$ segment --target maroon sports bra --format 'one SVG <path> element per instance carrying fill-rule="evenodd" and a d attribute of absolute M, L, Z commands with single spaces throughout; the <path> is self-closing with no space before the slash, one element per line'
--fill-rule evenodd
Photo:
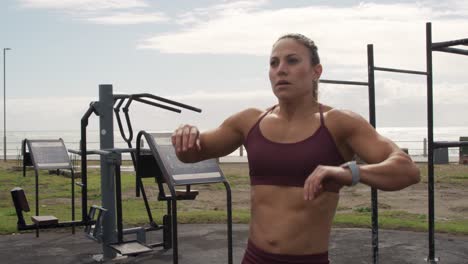
<path fill-rule="evenodd" d="M 250 130 L 244 143 L 248 156 L 251 185 L 275 185 L 303 187 L 306 179 L 314 170 L 319 165 L 325 165 L 338 166 L 345 162 L 336 145 L 331 134 L 325 125 L 322 110 L 322 105 L 319 105 L 320 119 L 320 126 L 313 135 L 301 141 L 293 143 L 282 143 L 274 142 L 264 137 L 260 129 L 260 122 L 265 116 L 273 111 L 274 107 L 261 116 L 254 126 Z"/>

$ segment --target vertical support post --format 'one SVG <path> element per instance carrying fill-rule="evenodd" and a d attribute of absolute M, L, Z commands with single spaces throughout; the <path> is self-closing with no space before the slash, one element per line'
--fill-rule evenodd
<path fill-rule="evenodd" d="M 227 227 L 228 247 L 228 264 L 233 264 L 233 251 L 232 230 L 232 199 L 231 190 L 230 186 L 226 180 L 224 183 L 226 190 L 227 211 Z"/>
<path fill-rule="evenodd" d="M 36 209 L 35 207 L 36 214 L 34 215 L 38 216 L 40 215 L 39 208 L 39 178 L 38 171 L 35 167 L 35 203 Z M 36 237 L 39 237 L 39 225 L 37 222 L 36 227 Z"/>
<path fill-rule="evenodd" d="M 80 141 L 81 163 L 81 174 L 82 186 L 81 190 L 82 194 L 82 221 L 85 222 L 90 220 L 87 211 L 87 185 L 88 187 L 87 180 L 87 135 L 86 130 L 88 123 L 89 118 L 92 113 L 95 113 L 96 109 L 95 106 L 96 102 L 92 102 L 86 113 L 84 115 L 81 120 L 81 137 Z"/>
<path fill-rule="evenodd" d="M 172 229 L 172 236 L 173 256 L 173 264 L 178 264 L 178 236 L 177 215 L 177 202 L 174 189 L 172 186 L 171 191 L 171 201 L 170 201 L 172 209 L 172 216 L 171 221 L 172 221 L 171 225 Z"/>
<path fill-rule="evenodd" d="M 427 157 L 428 153 L 427 155 L 427 138 L 424 138 L 423 141 L 423 156 L 426 157 Z"/>
<path fill-rule="evenodd" d="M 103 216 L 103 244 L 103 252 L 105 260 L 115 258 L 115 252 L 107 245 L 116 242 L 116 211 L 115 188 L 115 181 L 113 164 L 106 161 L 106 158 L 101 156 L 100 162 L 101 164 L 101 183 L 102 205 L 107 211 Z M 99 98 L 98 111 L 100 123 L 100 149 L 110 149 L 114 147 L 113 124 L 113 103 L 114 105 L 112 85 L 99 85 Z"/>
<path fill-rule="evenodd" d="M 432 57 L 432 32 L 431 23 L 426 23 L 426 47 L 427 69 L 427 114 L 428 136 L 428 218 L 429 246 L 429 254 L 426 261 L 430 263 L 437 263 L 437 259 L 435 257 L 435 239 L 434 235 L 435 227 L 434 188 L 434 149 L 433 145 L 434 141 L 433 134 L 433 80 Z"/>
<path fill-rule="evenodd" d="M 122 243 L 123 241 L 123 235 L 122 208 L 122 204 L 121 197 L 122 199 L 121 186 L 121 154 L 116 153 L 112 153 L 112 155 L 106 155 L 107 162 L 112 163 L 114 167 L 116 191 L 116 201 L 117 223 L 117 229 L 118 243 Z"/>
<path fill-rule="evenodd" d="M 244 148 L 243 150 L 243 145 L 241 145 L 239 149 L 240 157 L 243 157 L 243 152 Z"/>
<path fill-rule="evenodd" d="M 372 43 L 367 45 L 368 65 L 368 80 L 369 112 L 369 122 L 375 129 L 376 125 L 375 102 L 375 91 L 374 58 L 373 47 Z M 378 194 L 376 188 L 371 188 L 372 219 L 372 239 L 373 259 L 373 263 L 377 264 L 379 257 L 378 253 L 379 248 L 378 229 L 379 229 L 378 222 Z"/>
<path fill-rule="evenodd" d="M 75 176 L 73 166 L 72 164 L 71 171 L 71 188 L 72 196 L 71 200 L 72 216 L 72 223 L 73 221 L 72 228 L 72 234 L 75 234 L 75 197 Z"/>
<path fill-rule="evenodd" d="M 6 135 L 6 51 L 8 50 L 12 50 L 9 48 L 4 48 L 3 51 L 3 65 L 4 70 L 3 74 L 4 74 L 3 78 L 4 82 L 3 99 L 3 106 L 4 110 L 3 117 L 4 115 L 4 120 L 3 124 L 4 124 L 3 143 L 4 160 L 6 163 L 7 158 L 7 154 Z"/>

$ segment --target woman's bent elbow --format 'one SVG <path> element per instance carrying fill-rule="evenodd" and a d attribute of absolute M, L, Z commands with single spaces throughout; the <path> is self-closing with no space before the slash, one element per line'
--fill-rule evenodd
<path fill-rule="evenodd" d="M 417 166 L 413 163 L 412 173 L 410 174 L 411 184 L 411 185 L 419 183 L 421 179 L 420 170 Z"/>
<path fill-rule="evenodd" d="M 421 178 L 420 173 L 420 169 L 411 161 L 410 160 L 411 164 L 404 170 L 404 172 L 400 174 L 400 180 L 396 181 L 392 184 L 389 186 L 385 186 L 388 188 L 383 188 L 384 191 L 398 191 L 420 182 Z"/>
<path fill-rule="evenodd" d="M 407 181 L 407 185 L 402 188 L 419 183 L 421 179 L 419 167 L 414 163 L 410 157 L 405 155 L 405 156 L 402 160 L 401 158 L 402 165 L 406 167 L 405 172 L 406 170 L 405 177 Z"/>

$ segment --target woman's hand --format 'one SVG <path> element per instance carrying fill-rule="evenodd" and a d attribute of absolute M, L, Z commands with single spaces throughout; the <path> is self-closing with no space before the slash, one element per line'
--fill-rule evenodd
<path fill-rule="evenodd" d="M 323 191 L 330 191 L 337 192 L 345 185 L 351 185 L 351 173 L 349 169 L 341 167 L 335 166 L 325 166 L 319 165 L 311 174 L 306 180 L 304 186 L 304 200 L 312 200 L 319 196 Z"/>
<path fill-rule="evenodd" d="M 180 125 L 173 133 L 171 137 L 172 143 L 175 149 L 177 155 L 180 157 L 179 154 L 184 155 L 188 155 L 196 153 L 201 150 L 200 139 L 200 133 L 197 127 L 190 125 L 186 124 L 184 125 Z"/>

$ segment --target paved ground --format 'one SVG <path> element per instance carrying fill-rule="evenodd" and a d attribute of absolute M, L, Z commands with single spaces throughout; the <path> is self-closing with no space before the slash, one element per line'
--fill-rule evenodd
<path fill-rule="evenodd" d="M 0 236 L 0 263 L 32 263 L 36 264 L 93 263 L 97 262 L 92 258 L 102 253 L 102 246 L 88 239 L 80 232 L 74 235 L 69 233 L 52 231 L 43 231 L 40 238 L 36 238 L 34 233 Z M 179 263 L 184 264 L 219 263 L 227 263 L 227 254 L 226 231 L 225 225 L 179 225 L 180 250 Z M 427 234 L 414 232 L 380 230 L 380 263 L 427 263 L 423 260 L 427 255 Z M 372 263 L 371 242 L 371 234 L 369 229 L 342 228 L 333 230 L 330 246 L 330 258 L 333 264 L 347 263 L 354 264 Z M 440 258 L 440 263 L 447 264 L 459 264 L 468 263 L 468 237 L 442 234 L 436 234 L 436 256 Z M 155 251 L 137 256 L 118 260 L 106 261 L 106 263 L 172 263 L 170 251 L 163 251 L 156 249 Z M 240 263 L 245 248 L 248 231 L 247 225 L 234 225 L 234 263 Z M 159 240 L 160 233 L 149 234 L 152 240 Z"/>

